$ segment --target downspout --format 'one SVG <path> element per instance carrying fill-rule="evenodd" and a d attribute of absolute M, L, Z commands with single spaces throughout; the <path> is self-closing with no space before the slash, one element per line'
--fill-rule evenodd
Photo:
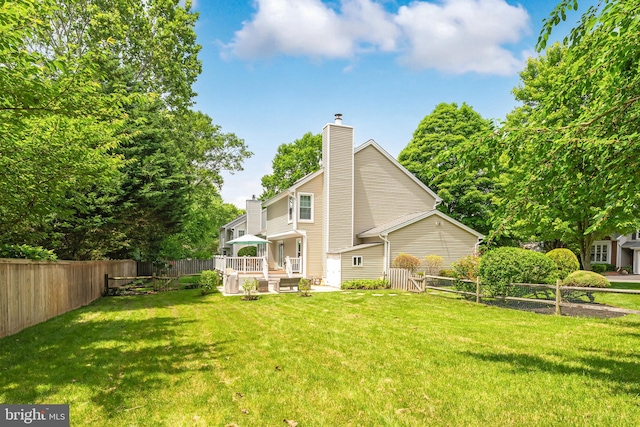
<path fill-rule="evenodd" d="M 386 235 L 379 234 L 379 238 L 383 240 L 384 242 L 384 255 L 383 260 L 384 258 L 383 272 L 385 277 L 385 279 L 388 274 L 388 271 L 390 263 L 390 243 Z"/>
<path fill-rule="evenodd" d="M 474 254 L 478 255 L 479 253 L 479 247 L 482 242 L 483 242 L 484 238 L 479 238 L 478 237 L 477 242 L 474 246 Z"/>

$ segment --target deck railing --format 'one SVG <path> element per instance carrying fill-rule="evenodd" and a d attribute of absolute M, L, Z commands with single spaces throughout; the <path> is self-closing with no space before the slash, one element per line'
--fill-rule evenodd
<path fill-rule="evenodd" d="M 298 274 L 301 273 L 301 269 L 302 265 L 301 261 L 301 257 L 291 257 L 287 256 L 285 259 L 285 270 L 288 276 L 291 277 L 294 273 Z"/>
<path fill-rule="evenodd" d="M 228 268 L 240 273 L 260 273 L 267 277 L 268 271 L 268 267 L 266 257 L 238 257 L 216 256 L 215 261 L 216 270 L 226 273 Z"/>

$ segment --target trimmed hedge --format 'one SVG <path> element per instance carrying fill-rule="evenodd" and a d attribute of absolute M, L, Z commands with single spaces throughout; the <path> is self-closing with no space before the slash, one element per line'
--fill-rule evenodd
<path fill-rule="evenodd" d="M 341 289 L 352 289 L 371 290 L 386 289 L 390 288 L 390 284 L 388 280 L 384 279 L 358 279 L 342 282 Z"/>
<path fill-rule="evenodd" d="M 553 260 L 556 264 L 558 268 L 558 278 L 563 279 L 567 277 L 567 275 L 575 271 L 579 270 L 580 266 L 579 261 L 577 257 L 571 250 L 564 248 L 559 248 L 549 251 L 546 256 Z"/>
<path fill-rule="evenodd" d="M 563 286 L 589 287 L 602 288 L 610 287 L 611 285 L 609 281 L 603 276 L 597 273 L 590 271 L 579 270 L 574 272 L 570 274 L 565 278 L 563 282 Z"/>
<path fill-rule="evenodd" d="M 396 256 L 392 263 L 392 267 L 410 269 L 411 271 L 415 271 L 420 267 L 421 263 L 420 259 L 412 255 L 404 253 L 401 253 L 397 256 Z"/>
<path fill-rule="evenodd" d="M 491 296 L 515 296 L 515 287 L 509 285 L 516 283 L 553 284 L 559 275 L 557 265 L 548 257 L 541 253 L 514 247 L 502 247 L 490 251 L 483 255 L 480 261 L 479 272 L 482 283 L 488 291 Z"/>
<path fill-rule="evenodd" d="M 257 250 L 256 246 L 248 246 L 241 248 L 238 252 L 238 256 L 241 257 L 255 257 L 257 254 Z"/>
<path fill-rule="evenodd" d="M 592 264 L 591 267 L 593 272 L 598 273 L 602 273 L 611 271 L 615 271 L 615 265 L 611 264 Z"/>

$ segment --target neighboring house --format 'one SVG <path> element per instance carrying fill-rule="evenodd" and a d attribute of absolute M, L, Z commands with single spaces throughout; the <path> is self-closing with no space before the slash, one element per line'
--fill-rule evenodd
<path fill-rule="evenodd" d="M 261 202 L 254 197 L 250 200 L 246 200 L 246 213 L 238 217 L 219 228 L 219 254 L 227 256 L 237 256 L 238 250 L 247 245 L 230 245 L 225 242 L 244 236 L 246 234 L 252 234 L 259 235 L 262 231 L 262 213 Z"/>
<path fill-rule="evenodd" d="M 623 235 L 613 235 L 603 240 L 596 241 L 592 246 L 591 253 L 591 264 L 613 264 L 618 268 L 627 266 L 631 266 L 634 274 L 640 274 L 640 230 L 631 234 Z"/>
<path fill-rule="evenodd" d="M 237 248 L 225 248 L 225 241 L 237 237 L 237 233 L 252 215 L 263 220 L 260 235 L 270 241 L 267 252 L 269 269 L 284 269 L 287 262 L 294 263 L 300 275 L 309 278 L 323 278 L 328 285 L 338 287 L 343 281 L 358 278 L 379 278 L 386 274 L 394 258 L 401 253 L 408 253 L 421 258 L 432 254 L 444 257 L 444 269 L 462 257 L 473 253 L 484 236 L 435 209 L 442 200 L 371 139 L 355 149 L 353 127 L 342 125 L 341 115 L 336 115 L 335 123 L 329 123 L 322 130 L 323 145 L 322 168 L 298 181 L 287 190 L 262 203 L 262 215 L 249 212 L 221 228 L 221 247 L 230 253 Z"/>

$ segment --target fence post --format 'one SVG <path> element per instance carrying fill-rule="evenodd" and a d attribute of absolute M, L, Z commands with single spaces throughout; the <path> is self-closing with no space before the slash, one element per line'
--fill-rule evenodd
<path fill-rule="evenodd" d="M 480 277 L 477 277 L 476 280 L 476 303 L 480 303 Z"/>
<path fill-rule="evenodd" d="M 560 288 L 561 280 L 557 278 L 556 285 L 556 299 L 555 310 L 555 314 L 559 316 L 561 315 L 561 305 L 560 307 L 561 299 Z"/>
<path fill-rule="evenodd" d="M 106 273 L 104 275 L 104 294 L 106 297 L 109 293 L 109 275 L 110 274 Z"/>

